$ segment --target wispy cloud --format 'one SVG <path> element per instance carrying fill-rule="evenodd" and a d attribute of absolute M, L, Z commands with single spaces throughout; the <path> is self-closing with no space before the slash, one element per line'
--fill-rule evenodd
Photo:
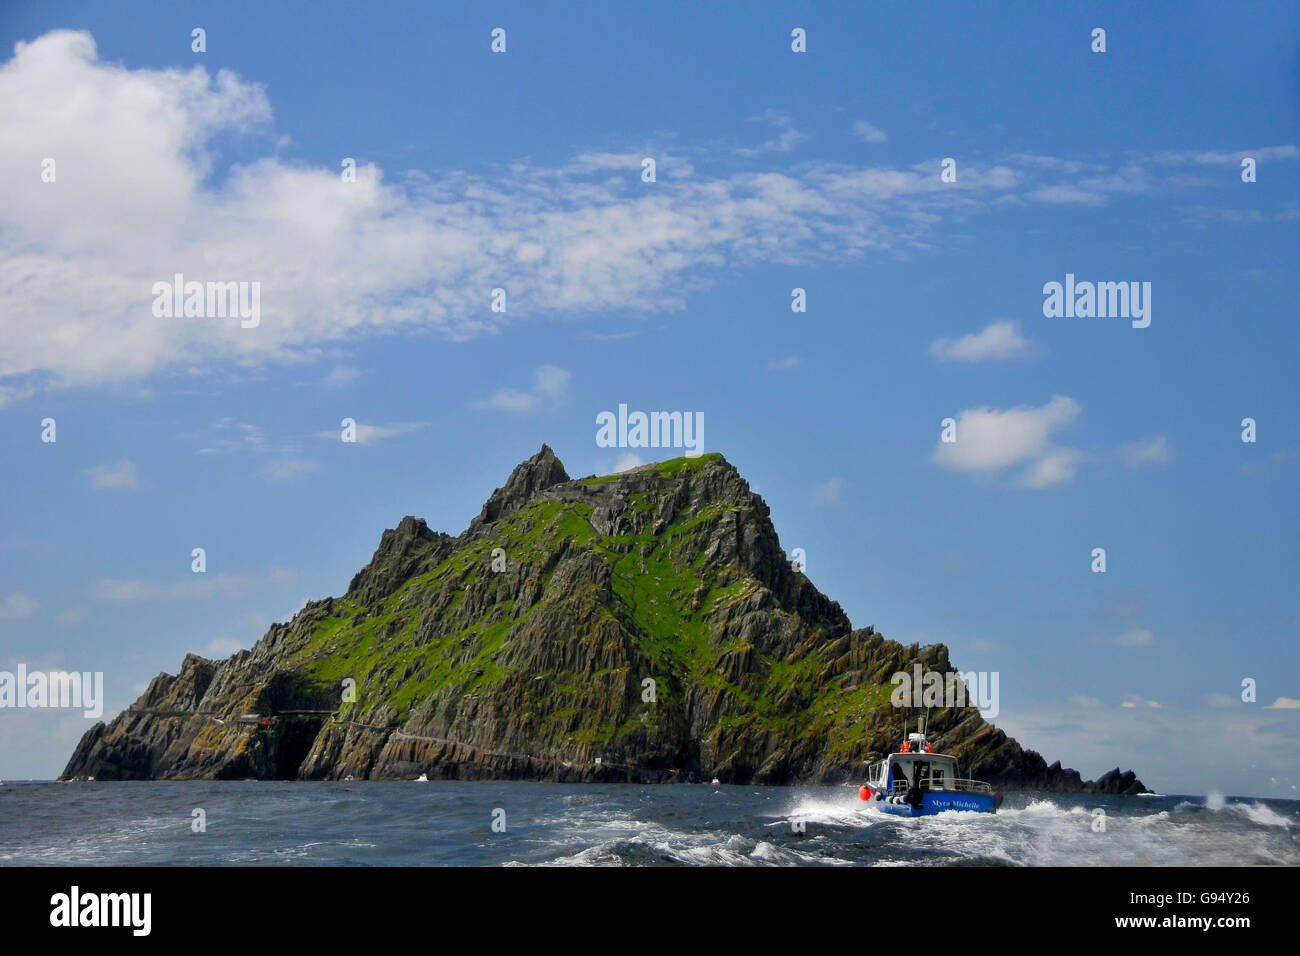
<path fill-rule="evenodd" d="M 814 502 L 818 505 L 827 505 L 839 503 L 843 491 L 847 486 L 847 481 L 839 476 L 831 478 L 814 489 Z"/>
<path fill-rule="evenodd" d="M 1021 476 L 1018 482 L 1021 486 L 1036 489 L 1040 489 L 1070 482 L 1075 476 L 1079 465 L 1086 457 L 1079 451 L 1072 449 L 1057 449 L 1051 451 L 1034 461 Z"/>
<path fill-rule="evenodd" d="M 1027 357 L 1032 351 L 1031 342 L 1020 334 L 1018 322 L 1003 320 L 989 323 L 980 332 L 968 334 L 957 339 L 941 338 L 930 344 L 930 355 L 940 361 L 977 362 L 992 359 L 1002 360 Z"/>
<path fill-rule="evenodd" d="M 69 629 L 80 627 L 89 617 L 89 610 L 84 608 L 73 608 L 58 613 L 55 618 L 55 623 L 62 628 Z"/>
<path fill-rule="evenodd" d="M 186 600 L 242 596 L 261 586 L 283 587 L 295 583 L 298 575 L 290 569 L 273 567 L 260 577 L 244 574 L 226 574 L 216 573 L 194 574 L 190 577 L 168 582 L 138 579 L 102 578 L 93 582 L 90 593 L 95 600 L 114 603 L 124 603 L 165 600 Z"/>
<path fill-rule="evenodd" d="M 1099 171 L 1040 162 L 964 164 L 957 183 L 942 183 L 933 159 L 900 169 L 813 160 L 783 172 L 741 170 L 700 151 L 714 172 L 698 175 L 690 163 L 661 148 L 587 153 L 556 165 L 509 161 L 489 175 L 455 170 L 397 175 L 364 163 L 353 182 L 342 182 L 338 169 L 280 158 L 267 90 L 228 71 L 131 69 L 100 60 L 90 33 L 59 30 L 22 44 L 0 68 L 0 142 L 37 143 L 78 175 L 59 178 L 58 189 L 30 189 L 29 158 L 19 150 L 0 151 L 0 302 L 9 333 L 0 342 L 0 402 L 22 400 L 49 388 L 134 382 L 165 369 L 255 366 L 318 356 L 328 344 L 408 328 L 464 339 L 497 331 L 520 317 L 684 308 L 690 293 L 739 268 L 842 262 L 881 252 L 901 254 L 928 249 L 930 231 L 1021 194 L 1056 203 L 1199 187 L 1201 179 L 1164 174 L 1180 164 L 1190 171 L 1240 154 L 1230 151 L 1128 157 Z M 262 314 L 276 316 L 253 329 L 216 319 L 160 320 L 152 314 L 152 285 L 177 273 L 195 281 L 259 281 Z M 796 148 L 803 136 L 783 113 L 762 116 L 778 133 L 757 149 L 771 156 Z M 268 143 L 263 155 L 213 177 L 229 139 Z M 643 155 L 655 156 L 659 181 L 644 184 L 639 175 Z M 1272 162 L 1295 159 L 1294 146 L 1253 151 Z M 492 313 L 488 291 L 507 288 L 509 312 Z"/>
<path fill-rule="evenodd" d="M 500 389 L 487 398 L 473 403 L 478 408 L 509 412 L 529 412 L 537 409 L 546 403 L 559 400 L 567 391 L 571 376 L 568 371 L 553 365 L 542 365 L 534 371 L 534 387 L 528 391 L 507 387 Z"/>
<path fill-rule="evenodd" d="M 356 368 L 345 366 L 336 366 L 322 379 L 321 384 L 328 388 L 341 388 L 355 383 L 360 377 L 360 371 Z"/>
<path fill-rule="evenodd" d="M 298 458 L 284 458 L 271 461 L 267 465 L 265 470 L 267 475 L 277 480 L 284 481 L 291 480 L 316 470 L 316 464 L 310 460 Z"/>
<path fill-rule="evenodd" d="M 1170 456 L 1167 438 L 1163 436 L 1159 436 L 1150 440 L 1131 443 L 1120 446 L 1118 453 L 1123 462 L 1130 467 L 1138 467 L 1145 464 L 1164 464 L 1170 460 Z"/>
<path fill-rule="evenodd" d="M 245 450 L 259 451 L 266 447 L 267 439 L 263 429 L 258 425 L 242 422 L 228 417 L 217 422 L 213 427 L 213 435 L 204 442 L 204 446 L 196 453 L 208 455 Z"/>
<path fill-rule="evenodd" d="M 367 446 L 422 430 L 429 427 L 430 422 L 419 422 L 397 423 L 390 425 L 376 425 L 359 422 L 355 423 L 355 444 Z M 337 441 L 341 438 L 342 426 L 338 429 L 327 430 L 316 433 L 316 437 Z"/>
<path fill-rule="evenodd" d="M 784 153 L 793 151 L 796 147 L 808 139 L 807 135 L 794 128 L 792 118 L 778 111 L 769 110 L 760 116 L 749 118 L 753 122 L 766 122 L 778 130 L 778 135 L 755 148 L 742 148 L 736 151 L 743 156 L 755 156 L 771 152 Z"/>
<path fill-rule="evenodd" d="M 21 620 L 31 617 L 40 607 L 39 602 L 22 592 L 14 592 L 7 596 L 0 604 L 0 620 Z"/>
<path fill-rule="evenodd" d="M 787 371 L 796 369 L 802 366 L 802 359 L 797 355 L 791 355 L 783 358 L 769 361 L 766 368 L 770 371 Z"/>
<path fill-rule="evenodd" d="M 1090 643 L 1121 647 L 1147 647 L 1156 645 L 1157 641 L 1154 634 L 1148 629 L 1137 626 L 1133 626 L 1127 630 L 1118 634 L 1103 636 L 1096 636 L 1089 639 Z"/>
<path fill-rule="evenodd" d="M 1132 697 L 1123 701 L 1120 706 L 1126 709 L 1142 708 L 1157 709 L 1162 709 L 1162 704 L 1158 701 L 1136 697 Z"/>
<path fill-rule="evenodd" d="M 857 120 L 852 127 L 852 134 L 864 142 L 871 143 L 878 143 L 888 141 L 888 136 L 884 131 L 864 120 Z"/>
<path fill-rule="evenodd" d="M 1068 204 L 1097 206 L 1106 204 L 1107 198 L 1103 193 L 1069 185 L 1056 185 L 1039 188 L 1031 191 L 1027 196 L 1032 200 L 1047 203 Z"/>
<path fill-rule="evenodd" d="M 85 471 L 94 490 L 114 491 L 135 490 L 139 484 L 139 475 L 137 466 L 131 461 L 124 459 L 116 463 L 95 466 Z"/>

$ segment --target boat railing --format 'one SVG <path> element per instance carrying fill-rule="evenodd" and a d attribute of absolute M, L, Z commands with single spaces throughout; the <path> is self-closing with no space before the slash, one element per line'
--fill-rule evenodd
<path fill-rule="evenodd" d="M 930 778 L 922 781 L 921 790 L 941 790 L 948 791 L 992 794 L 993 790 L 991 785 L 985 782 L 966 778 Z M 911 789 L 909 784 L 903 780 L 895 780 L 888 792 L 894 794 L 905 794 Z"/>

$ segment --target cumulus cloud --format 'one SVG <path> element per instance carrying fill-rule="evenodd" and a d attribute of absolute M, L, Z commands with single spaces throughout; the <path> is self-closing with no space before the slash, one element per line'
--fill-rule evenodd
<path fill-rule="evenodd" d="M 939 464 L 952 470 L 975 473 L 994 473 L 1021 465 L 1027 465 L 1019 480 L 1027 487 L 1040 488 L 1070 480 L 1083 454 L 1074 450 L 1054 447 L 1050 440 L 1055 432 L 1074 423 L 1081 411 L 1079 404 L 1069 397 L 1054 396 L 1045 406 L 1036 407 L 1021 406 L 1006 410 L 984 407 L 962 410 L 955 418 L 955 442 L 940 442 L 932 458 Z"/>
<path fill-rule="evenodd" d="M 1300 699 L 1296 699 L 1287 697 L 1277 697 L 1273 703 L 1265 709 L 1300 709 Z"/>
<path fill-rule="evenodd" d="M 941 338 L 931 344 L 930 353 L 934 358 L 943 361 L 976 362 L 991 359 L 1008 359 L 1024 357 L 1031 352 L 1031 343 L 1020 334 L 1018 322 L 1004 320 L 989 323 L 979 332 L 966 335 L 956 339 Z"/>
<path fill-rule="evenodd" d="M 559 400 L 567 391 L 571 376 L 568 371 L 553 365 L 538 366 L 534 373 L 534 387 L 528 391 L 507 387 L 501 388 L 488 398 L 475 402 L 475 407 L 506 412 L 527 412 L 535 410 L 547 402 Z"/>
<path fill-rule="evenodd" d="M 120 491 L 137 489 L 139 482 L 138 468 L 133 462 L 124 459 L 116 463 L 95 466 L 85 471 L 94 490 Z"/>
<path fill-rule="evenodd" d="M 0 401 L 16 401 L 40 388 L 137 380 L 164 369 L 305 359 L 344 338 L 402 328 L 431 329 L 452 338 L 468 338 L 532 316 L 684 307 L 686 292 L 722 268 L 846 259 L 901 246 L 919 247 L 934 211 L 969 203 L 976 192 L 1009 188 L 1016 176 L 1005 168 L 967 167 L 958 187 L 944 189 L 931 169 L 906 171 L 812 164 L 793 175 L 746 171 L 712 178 L 683 174 L 661 178 L 652 191 L 640 187 L 638 154 L 585 154 L 572 164 L 549 168 L 515 161 L 488 175 L 411 173 L 393 184 L 375 164 L 358 163 L 355 182 L 343 182 L 339 169 L 288 162 L 276 156 L 271 104 L 263 88 L 227 71 L 129 69 L 100 60 L 90 34 L 63 30 L 17 46 L 12 59 L 0 65 L 0 141 L 35 144 L 56 163 L 56 182 L 43 184 L 28 152 L 0 150 L 0 304 L 9 332 L 0 343 Z M 153 285 L 180 274 L 189 282 L 260 282 L 260 324 L 242 329 L 237 319 L 155 317 Z M 231 135 L 268 143 L 265 156 L 209 179 L 218 152 Z M 498 286 L 509 292 L 509 315 L 490 311 L 489 291 Z"/>

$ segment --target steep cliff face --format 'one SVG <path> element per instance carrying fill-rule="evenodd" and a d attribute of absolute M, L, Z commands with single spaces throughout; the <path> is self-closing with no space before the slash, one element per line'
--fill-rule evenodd
<path fill-rule="evenodd" d="M 308 603 L 288 624 L 275 624 L 253 648 L 218 663 L 189 654 L 177 676 L 159 675 L 134 707 L 85 734 L 63 775 L 118 779 L 246 778 L 293 779 L 451 777 L 666 781 L 716 776 L 730 782 L 844 781 L 861 777 L 864 763 L 897 747 L 902 719 L 890 702 L 892 675 L 919 662 L 925 671 L 952 672 L 945 646 L 904 646 L 851 624 L 838 604 L 822 594 L 786 560 L 765 505 L 732 466 L 716 454 L 646 466 L 615 476 L 572 480 L 546 446 L 515 470 L 459 538 L 436 533 L 412 516 L 385 533 L 371 562 L 354 577 L 344 597 Z M 1066 791 L 1139 792 L 1142 783 L 1116 769 L 1093 784 L 1021 747 L 968 706 L 933 712 L 929 731 L 937 750 L 954 754 L 971 775 L 1007 786 Z"/>

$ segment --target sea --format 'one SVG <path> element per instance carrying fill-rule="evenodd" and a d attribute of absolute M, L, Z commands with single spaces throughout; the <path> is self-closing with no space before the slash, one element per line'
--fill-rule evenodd
<path fill-rule="evenodd" d="M 1210 795 L 1136 797 L 1011 793 L 996 814 L 954 812 L 905 820 L 866 807 L 853 787 L 771 787 L 716 785 L 578 785 L 510 781 L 358 782 L 195 782 L 6 783 L 0 786 L 0 866 L 30 865 L 309 866 L 1037 866 L 1176 865 L 1221 866 L 1300 864 L 1300 802 Z"/>

